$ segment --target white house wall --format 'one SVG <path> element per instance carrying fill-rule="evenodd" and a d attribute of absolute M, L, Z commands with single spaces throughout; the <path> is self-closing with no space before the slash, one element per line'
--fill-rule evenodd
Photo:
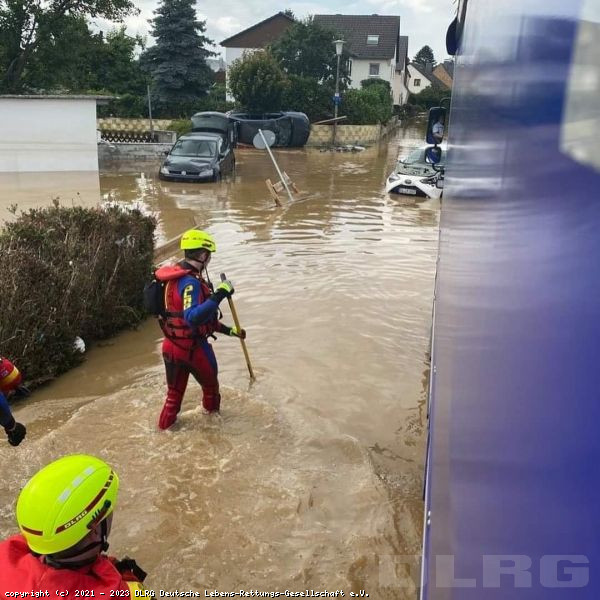
<path fill-rule="evenodd" d="M 96 128 L 96 99 L 50 99 L 0 98 L 0 172 L 82 171 L 98 171 L 97 135 Z"/>
<path fill-rule="evenodd" d="M 418 71 L 411 65 L 409 63 L 408 67 L 410 76 L 409 81 L 408 87 L 408 91 L 413 94 L 417 94 L 427 88 L 431 86 L 431 82 L 426 78 Z M 420 86 L 415 86 L 414 83 L 415 79 L 420 79 Z"/>
<path fill-rule="evenodd" d="M 240 48 L 226 47 L 225 50 L 226 74 L 226 84 L 227 88 L 226 95 L 226 99 L 229 101 L 233 101 L 236 99 L 229 93 L 229 69 L 233 61 L 238 59 L 242 57 L 245 52 L 254 52 L 258 49 L 254 48 Z"/>
<path fill-rule="evenodd" d="M 350 87 L 358 89 L 361 87 L 361 81 L 367 79 L 373 79 L 377 78 L 382 79 L 391 83 L 391 79 L 390 60 L 378 60 L 374 59 L 370 60 L 356 59 L 352 59 L 351 76 L 351 85 Z M 379 63 L 379 77 L 369 76 L 370 63 Z"/>
<path fill-rule="evenodd" d="M 408 96 L 408 90 L 404 83 L 405 72 L 403 71 L 400 72 L 396 71 L 394 79 L 392 85 L 392 89 L 394 104 L 402 106 L 407 102 Z"/>
<path fill-rule="evenodd" d="M 389 82 L 392 90 L 394 104 L 405 104 L 407 94 L 403 82 L 403 73 L 396 72 L 395 65 L 395 61 L 370 59 L 366 60 L 352 58 L 351 79 L 351 88 L 360 89 L 362 80 L 369 79 L 381 79 Z M 370 67 L 371 63 L 379 63 L 379 77 L 369 75 Z"/>

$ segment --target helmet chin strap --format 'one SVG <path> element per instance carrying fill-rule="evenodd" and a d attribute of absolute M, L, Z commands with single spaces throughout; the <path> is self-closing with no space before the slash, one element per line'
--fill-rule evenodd
<path fill-rule="evenodd" d="M 213 289 L 213 285 L 210 279 L 208 271 L 207 264 L 210 260 L 199 260 L 190 258 L 184 259 L 199 271 L 201 275 L 203 271 L 206 275 L 206 279 L 211 289 Z M 210 257 L 210 252 L 207 256 Z"/>
<path fill-rule="evenodd" d="M 57 555 L 49 555 L 45 556 L 45 561 L 48 565 L 58 569 L 65 568 L 77 568 L 89 565 L 95 562 L 99 553 L 108 551 L 109 545 L 107 540 L 108 534 L 108 529 L 107 520 L 104 518 L 100 524 L 100 540 L 92 542 L 81 548 L 76 547 L 71 552 L 67 551 L 62 552 Z M 90 551 L 100 546 L 99 551 L 93 552 L 90 556 L 84 557 L 83 556 L 90 553 Z"/>

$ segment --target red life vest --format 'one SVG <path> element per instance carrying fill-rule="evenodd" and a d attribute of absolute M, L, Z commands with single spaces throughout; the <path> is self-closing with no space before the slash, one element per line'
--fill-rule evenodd
<path fill-rule="evenodd" d="M 69 592 L 68 598 L 74 597 L 75 591 L 88 590 L 94 592 L 95 598 L 101 597 L 102 592 L 110 600 L 111 592 L 121 591 L 127 592 L 131 589 L 127 582 L 108 558 L 102 555 L 91 565 L 77 569 L 56 569 L 46 564 L 42 558 L 31 553 L 24 538 L 20 535 L 16 535 L 0 543 L 0 598 L 8 598 L 5 592 L 15 592 L 48 591 L 51 598 L 63 598 L 56 592 Z"/>
<path fill-rule="evenodd" d="M 201 291 L 200 304 L 212 295 L 212 290 L 197 271 L 184 268 L 179 264 L 162 267 L 156 271 L 155 276 L 159 281 L 165 282 L 165 307 L 168 317 L 158 319 L 165 336 L 184 348 L 190 348 L 213 333 L 218 329 L 218 320 L 217 316 L 208 323 L 197 326 L 190 326 L 183 317 L 183 299 L 178 289 L 178 283 L 180 278 L 187 275 L 194 277 L 200 283 Z"/>

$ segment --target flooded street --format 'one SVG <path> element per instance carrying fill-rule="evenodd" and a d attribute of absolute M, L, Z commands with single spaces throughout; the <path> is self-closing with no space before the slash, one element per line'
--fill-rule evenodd
<path fill-rule="evenodd" d="M 16 417 L 28 425 L 28 439 L 17 450 L 1 443 L 0 536 L 15 533 L 14 502 L 21 485 L 44 464 L 66 453 L 83 452 L 99 455 L 113 465 L 122 483 L 111 536 L 111 554 L 133 556 L 149 574 L 146 584 L 152 590 L 239 591 L 365 590 L 372 598 L 415 598 L 398 555 L 420 554 L 429 339 L 438 233 L 439 202 L 385 194 L 384 184 L 400 150 L 422 143 L 422 127 L 408 127 L 388 142 L 360 153 L 335 153 L 312 150 L 276 151 L 280 164 L 302 192 L 292 204 L 283 198 L 283 208 L 275 207 L 263 181 L 276 175 L 266 155 L 256 150 L 238 149 L 236 179 L 218 184 L 163 183 L 157 179 L 158 163 L 149 163 L 146 170 L 133 166 L 107 166 L 100 174 L 100 193 L 104 200 L 139 204 L 159 219 L 158 236 L 164 242 L 197 223 L 213 235 L 218 248 L 210 264 L 210 279 L 218 281 L 221 270 L 234 282 L 237 313 L 248 332 L 247 344 L 257 378 L 251 386 L 239 341 L 220 336 L 215 343 L 222 388 L 221 415 L 205 416 L 200 409 L 200 387 L 190 381 L 179 420 L 169 432 L 159 432 L 156 424 L 166 391 L 160 350 L 161 332 L 154 320 L 91 349 L 84 364 L 33 395 L 32 400 L 15 408 Z M 223 303 L 224 323 L 233 323 L 227 304 Z"/>

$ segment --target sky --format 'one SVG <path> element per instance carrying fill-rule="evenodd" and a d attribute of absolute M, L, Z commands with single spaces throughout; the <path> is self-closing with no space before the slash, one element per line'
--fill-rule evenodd
<path fill-rule="evenodd" d="M 400 34 L 409 36 L 409 57 L 412 59 L 418 50 L 426 44 L 432 47 L 436 61 L 440 62 L 447 57 L 445 46 L 445 36 L 447 28 L 454 16 L 456 9 L 455 0 L 324 0 L 320 2 L 284 0 L 280 5 L 267 0 L 221 0 L 217 2 L 196 2 L 196 9 L 199 20 L 206 20 L 207 36 L 215 42 L 214 52 L 224 56 L 224 50 L 218 43 L 243 30 L 280 11 L 291 9 L 297 18 L 303 18 L 312 14 L 365 14 L 396 15 L 400 16 Z M 133 0 L 140 11 L 139 16 L 129 17 L 125 22 L 129 35 L 140 34 L 147 37 L 148 46 L 153 44 L 148 19 L 152 18 L 152 12 L 158 5 L 158 0 Z M 97 21 L 96 25 L 102 29 L 110 29 L 110 23 Z"/>

